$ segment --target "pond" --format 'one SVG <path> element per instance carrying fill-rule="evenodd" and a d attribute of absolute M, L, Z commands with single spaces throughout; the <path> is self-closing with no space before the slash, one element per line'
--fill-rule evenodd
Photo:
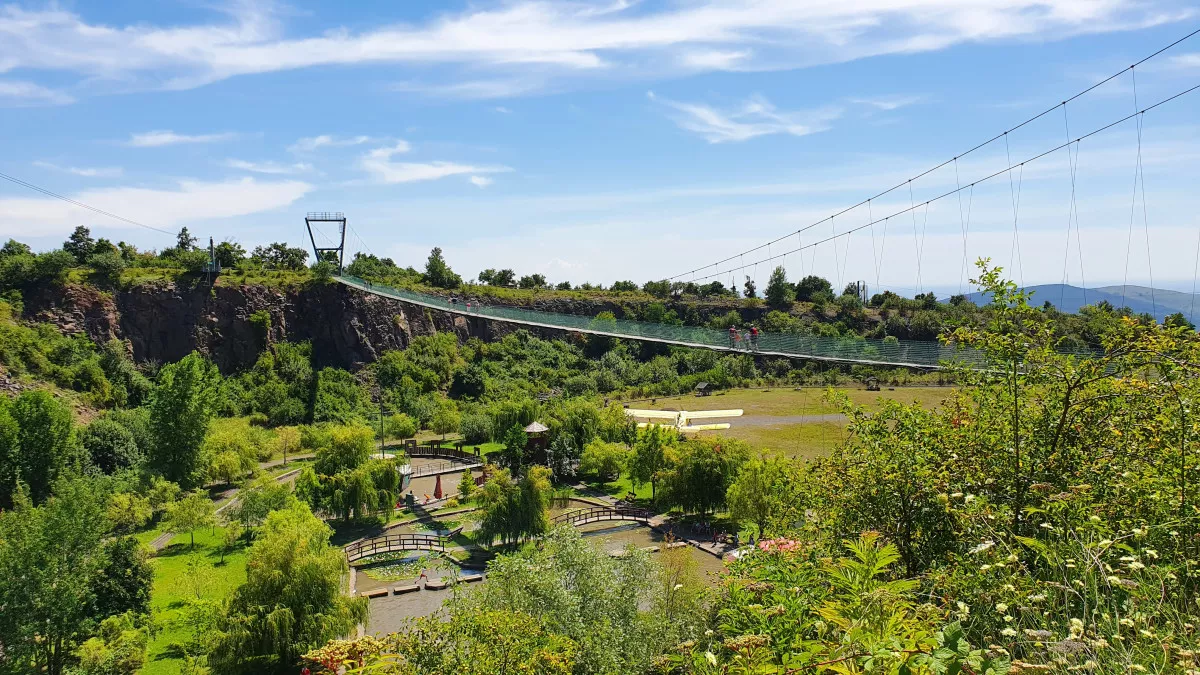
<path fill-rule="evenodd" d="M 427 553 L 409 552 L 405 554 L 397 554 L 395 560 L 383 561 L 372 569 L 360 568 L 355 569 L 357 591 L 387 588 L 412 583 L 424 567 L 432 579 L 447 577 L 454 573 L 471 574 L 457 569 L 449 562 Z M 371 599 L 370 616 L 365 630 L 368 635 L 393 632 L 402 628 L 406 619 L 430 615 L 439 609 L 444 601 L 452 596 L 453 590 L 422 590 L 415 592 Z M 648 527 L 633 523 L 606 522 L 590 524 L 580 528 L 582 535 L 597 548 L 610 553 L 624 550 L 627 545 L 642 548 L 653 546 L 665 547 L 666 543 L 664 535 Z M 718 573 L 723 569 L 723 561 L 712 555 L 690 546 L 688 550 L 697 565 L 697 570 L 706 583 L 714 584 Z M 460 587 L 463 592 L 470 592 L 470 586 Z"/>

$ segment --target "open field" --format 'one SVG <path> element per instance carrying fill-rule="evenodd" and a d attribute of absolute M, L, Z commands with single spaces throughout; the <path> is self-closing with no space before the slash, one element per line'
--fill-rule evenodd
<path fill-rule="evenodd" d="M 730 430 L 701 433 L 730 437 L 746 441 L 757 449 L 775 452 L 793 457 L 817 457 L 847 438 L 846 421 L 825 399 L 828 388 L 811 387 L 802 389 L 758 389 L 721 392 L 708 397 L 689 395 L 661 398 L 651 401 L 631 403 L 630 407 L 661 410 L 690 410 L 743 409 L 743 417 L 711 421 L 731 423 Z M 853 403 L 872 409 L 878 409 L 881 398 L 930 407 L 939 405 L 953 390 L 947 387 L 905 387 L 873 392 L 860 388 L 840 388 L 836 390 L 847 395 Z"/>
<path fill-rule="evenodd" d="M 158 630 L 151 639 L 146 666 L 140 672 L 144 675 L 175 675 L 182 672 L 183 658 L 176 646 L 188 640 L 192 632 L 187 623 L 189 601 L 196 600 L 218 604 L 230 596 L 236 587 L 246 580 L 247 549 L 244 540 L 227 553 L 222 563 L 221 546 L 222 528 L 196 530 L 194 550 L 189 546 L 190 538 L 187 534 L 177 535 L 165 549 L 152 559 L 155 575 L 152 591 L 151 607 Z"/>

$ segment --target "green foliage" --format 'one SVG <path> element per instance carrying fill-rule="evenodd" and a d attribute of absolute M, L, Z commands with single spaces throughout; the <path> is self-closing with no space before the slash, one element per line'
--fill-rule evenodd
<path fill-rule="evenodd" d="M 375 449 L 374 434 L 370 428 L 363 426 L 345 427 L 334 427 L 328 430 L 328 445 L 318 448 L 314 467 L 304 469 L 296 483 L 297 496 L 314 509 L 345 519 L 357 518 L 378 510 L 390 511 L 398 498 L 399 478 L 393 459 L 370 459 Z"/>
<path fill-rule="evenodd" d="M 678 460 L 668 469 L 661 473 L 661 489 L 657 498 L 663 505 L 680 507 L 686 512 L 706 514 L 725 506 L 727 491 L 750 454 L 748 446 L 744 442 L 725 438 L 697 438 L 683 442 L 678 449 Z"/>
<path fill-rule="evenodd" d="M 200 354 L 193 352 L 178 362 L 164 366 L 160 371 L 150 405 L 150 426 L 155 442 L 149 457 L 149 465 L 166 478 L 185 487 L 195 485 L 202 477 L 201 447 L 214 411 L 214 400 L 220 378 L 215 366 Z"/>
<path fill-rule="evenodd" d="M 777 309 L 785 309 L 790 308 L 796 297 L 795 288 L 787 281 L 786 272 L 783 266 L 778 266 L 773 271 L 769 279 L 765 294 L 768 305 Z"/>
<path fill-rule="evenodd" d="M 150 612 L 151 587 L 154 579 L 154 570 L 150 562 L 147 550 L 133 537 L 109 538 L 102 546 L 104 561 L 103 566 L 93 583 L 94 603 L 98 616 L 117 616 L 129 613 L 139 616 Z"/>
<path fill-rule="evenodd" d="M 0 476 L 11 482 L 0 487 L 0 505 L 11 504 L 18 481 L 27 487 L 29 497 L 34 504 L 40 504 L 50 496 L 52 483 L 69 468 L 78 463 L 78 455 L 72 434 L 72 415 L 69 408 L 44 391 L 25 391 L 10 403 L 0 403 L 0 441 L 7 437 L 8 444 L 0 453 Z"/>
<path fill-rule="evenodd" d="M 536 673 L 540 675 L 571 675 L 579 647 L 574 641 L 546 630 L 537 618 L 518 612 L 464 608 L 457 609 L 447 618 L 436 616 L 419 618 L 404 631 L 380 639 L 368 637 L 349 641 L 334 641 L 305 655 L 306 661 L 329 672 L 344 672 L 348 675 L 443 673 L 461 675 L 514 675 L 518 673 Z"/>
<path fill-rule="evenodd" d="M 513 480 L 510 473 L 505 469 L 498 470 L 480 491 L 480 501 L 483 514 L 477 534 L 477 540 L 489 546 L 499 536 L 502 544 L 525 541 L 546 531 L 549 525 L 548 510 L 551 486 L 549 470 L 541 466 L 533 466 L 518 480 Z"/>
<path fill-rule="evenodd" d="M 279 482 L 268 476 L 262 476 L 240 490 L 237 502 L 229 509 L 229 517 L 249 528 L 258 528 L 265 522 L 270 512 L 287 508 L 295 498 L 289 485 Z"/>
<path fill-rule="evenodd" d="M 254 249 L 251 255 L 251 261 L 264 269 L 279 270 L 299 270 L 304 268 L 309 254 L 304 248 L 290 247 L 285 243 L 276 242 L 266 246 L 259 246 Z"/>
<path fill-rule="evenodd" d="M 431 420 L 431 430 L 445 438 L 446 434 L 458 431 L 461 421 L 461 415 L 451 401 L 444 401 L 438 408 Z"/>
<path fill-rule="evenodd" d="M 115 616 L 111 616 L 100 623 L 98 635 L 84 642 L 76 652 L 80 664 L 71 672 L 78 675 L 133 675 L 141 670 L 147 660 L 147 648 L 149 640 L 149 626 L 141 625 L 133 613 L 128 613 Z"/>
<path fill-rule="evenodd" d="M 350 372 L 335 368 L 325 368 L 318 372 L 313 417 L 313 422 L 335 422 L 345 424 L 369 417 L 370 400 L 367 393 Z"/>
<path fill-rule="evenodd" d="M 657 487 L 660 477 L 660 473 L 674 463 L 676 457 L 674 448 L 679 438 L 679 434 L 673 430 L 662 426 L 649 426 L 637 434 L 629 461 L 629 469 L 631 481 L 635 487 L 640 484 L 650 483 L 652 487 L 652 497 L 657 498 Z"/>
<path fill-rule="evenodd" d="M 179 533 L 187 533 L 190 537 L 190 546 L 194 548 L 195 542 L 195 530 L 211 526 L 216 524 L 215 505 L 203 491 L 194 491 L 183 498 L 166 506 L 165 529 Z"/>
<path fill-rule="evenodd" d="M 627 465 L 630 453 L 629 448 L 622 443 L 609 443 L 601 441 L 592 441 L 585 446 L 582 452 L 579 468 L 580 472 L 594 476 L 600 480 L 606 482 L 617 477 Z"/>
<path fill-rule="evenodd" d="M 814 275 L 809 275 L 796 283 L 796 299 L 803 302 L 814 302 L 821 298 L 832 298 L 833 294 L 832 284 L 827 280 L 821 277 Z"/>
<path fill-rule="evenodd" d="M 435 247 L 431 252 L 426 263 L 423 280 L 427 284 L 438 288 L 451 289 L 459 287 L 462 283 L 461 277 L 450 269 L 444 258 L 440 247 Z"/>
<path fill-rule="evenodd" d="M 488 415 L 480 413 L 464 413 L 461 418 L 459 429 L 465 441 L 472 444 L 479 444 L 491 440 L 492 432 L 492 423 L 491 419 Z"/>
<path fill-rule="evenodd" d="M 106 515 L 115 532 L 122 533 L 131 533 L 143 527 L 153 517 L 153 510 L 149 498 L 128 492 L 116 492 L 109 499 L 106 511 Z"/>
<path fill-rule="evenodd" d="M 411 438 L 416 435 L 418 428 L 416 422 L 408 415 L 403 413 L 387 416 L 385 423 L 385 431 L 389 439 L 404 439 Z"/>
<path fill-rule="evenodd" d="M 775 519 L 789 507 L 789 500 L 786 488 L 787 466 L 785 462 L 777 458 L 763 457 L 750 459 L 741 469 L 727 490 L 726 501 L 729 507 L 731 517 L 740 521 L 749 521 L 757 527 L 759 538 L 764 536 L 767 524 Z"/>
<path fill-rule="evenodd" d="M 143 457 L 132 432 L 114 420 L 105 417 L 92 422 L 80 433 L 80 441 L 89 458 L 92 465 L 107 475 L 118 471 L 135 467 L 141 463 Z"/>
<path fill-rule="evenodd" d="M 221 622 L 219 635 L 208 663 L 221 673 L 293 673 L 301 655 L 331 639 L 344 635 L 366 618 L 367 606 L 364 598 L 348 598 L 342 593 L 343 579 L 348 570 L 344 553 L 328 544 L 332 531 L 303 505 L 297 503 L 269 515 L 249 553 L 246 582 L 236 589 Z"/>
<path fill-rule="evenodd" d="M 41 506 L 34 506 L 25 498 L 18 499 L 15 509 L 0 514 L 0 642 L 4 647 L 4 662 L 22 672 L 42 672 L 59 675 L 71 664 L 75 649 L 92 635 L 103 618 L 97 611 L 95 585 L 103 578 L 107 561 L 102 544 L 107 533 L 107 523 L 104 517 L 105 495 L 93 481 L 78 478 L 57 482 L 53 496 Z"/>

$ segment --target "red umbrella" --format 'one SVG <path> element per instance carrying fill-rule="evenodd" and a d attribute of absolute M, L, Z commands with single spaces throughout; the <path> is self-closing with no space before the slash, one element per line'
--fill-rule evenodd
<path fill-rule="evenodd" d="M 439 474 L 436 478 L 436 482 L 434 492 L 434 499 L 441 499 L 443 495 L 442 488 L 441 477 Z"/>

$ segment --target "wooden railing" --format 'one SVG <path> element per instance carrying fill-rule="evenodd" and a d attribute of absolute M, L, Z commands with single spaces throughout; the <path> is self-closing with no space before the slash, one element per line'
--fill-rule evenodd
<path fill-rule="evenodd" d="M 425 446 L 407 447 L 406 452 L 410 457 L 433 458 L 439 458 L 455 460 L 471 463 L 477 463 L 483 460 L 481 456 L 451 448 L 446 448 Z"/>
<path fill-rule="evenodd" d="M 435 551 L 444 552 L 446 548 L 446 539 L 438 535 L 409 533 L 407 534 L 387 535 L 353 543 L 344 548 L 348 561 L 352 562 L 378 554 L 398 551 L 415 550 Z"/>
<path fill-rule="evenodd" d="M 555 524 L 567 524 L 575 526 L 597 521 L 620 520 L 637 522 L 648 524 L 654 514 L 649 510 L 630 507 L 608 507 L 598 506 L 590 508 L 580 509 L 560 514 L 552 518 L 551 522 Z"/>
<path fill-rule="evenodd" d="M 437 474 L 456 470 L 460 471 L 469 467 L 474 467 L 481 466 L 482 462 L 479 458 L 473 458 L 474 460 L 466 463 L 460 460 L 452 460 L 414 468 L 411 474 L 413 478 Z"/>

